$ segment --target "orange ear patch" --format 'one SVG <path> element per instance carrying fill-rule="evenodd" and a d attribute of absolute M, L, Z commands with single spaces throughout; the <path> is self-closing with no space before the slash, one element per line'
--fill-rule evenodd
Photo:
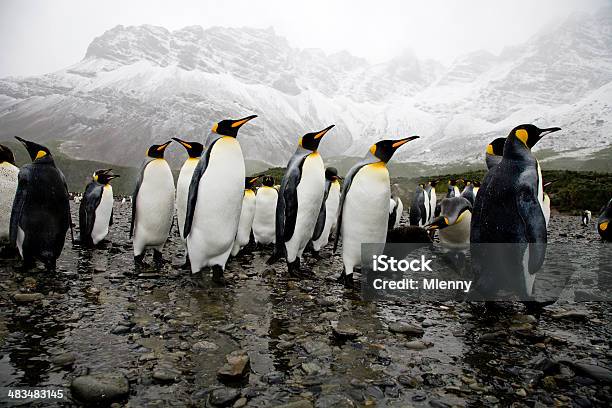
<path fill-rule="evenodd" d="M 516 137 L 524 144 L 527 146 L 528 134 L 528 132 L 524 129 L 518 129 L 515 133 Z"/>

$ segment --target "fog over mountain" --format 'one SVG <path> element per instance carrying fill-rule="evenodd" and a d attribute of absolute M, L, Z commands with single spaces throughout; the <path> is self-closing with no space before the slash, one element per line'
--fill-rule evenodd
<path fill-rule="evenodd" d="M 517 47 L 507 48 L 498 56 L 483 51 L 465 55 L 449 66 L 405 53 L 383 64 L 371 64 L 346 52 L 327 55 L 318 49 L 296 49 L 271 29 L 186 27 L 173 32 L 158 26 L 117 26 L 93 40 L 81 62 L 47 75 L 23 78 L 9 77 L 0 80 L 0 140 L 17 135 L 39 141 L 62 139 L 61 149 L 71 156 L 136 166 L 148 145 L 175 136 L 190 140 L 203 140 L 215 120 L 235 118 L 255 113 L 261 116 L 243 129 L 239 137 L 245 157 L 283 166 L 294 150 L 298 136 L 336 123 L 336 127 L 321 144 L 322 154 L 362 156 L 371 143 L 382 138 L 396 138 L 418 133 L 422 138 L 399 151 L 396 159 L 431 164 L 481 161 L 485 144 L 495 137 L 506 136 L 509 130 L 520 123 L 530 122 L 546 126 L 560 126 L 565 130 L 540 142 L 539 149 L 547 149 L 546 158 L 585 157 L 612 145 L 612 8 L 606 8 L 593 15 L 576 15 Z"/>

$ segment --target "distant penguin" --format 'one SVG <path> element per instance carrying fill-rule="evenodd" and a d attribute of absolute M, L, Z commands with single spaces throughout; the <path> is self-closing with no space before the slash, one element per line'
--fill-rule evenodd
<path fill-rule="evenodd" d="M 396 140 L 382 140 L 371 146 L 366 156 L 349 170 L 342 189 L 334 250 L 336 249 L 340 238 L 342 239 L 342 254 L 344 266 L 340 281 L 349 287 L 353 285 L 353 271 L 355 267 L 361 265 L 361 243 L 385 243 L 387 233 L 389 210 L 390 184 L 389 173 L 386 164 L 398 148 L 408 142 L 418 138 L 418 135 Z"/>
<path fill-rule="evenodd" d="M 19 171 L 17 189 L 11 214 L 10 233 L 10 240 L 12 244 L 17 246 L 26 268 L 31 267 L 36 259 L 41 260 L 48 271 L 55 271 L 56 261 L 62 251 L 67 231 L 72 228 L 68 190 L 64 175 L 56 166 L 49 149 L 44 146 L 16 137 L 26 148 L 33 162 L 25 165 Z"/>
<path fill-rule="evenodd" d="M 142 165 L 133 195 L 130 235 L 133 240 L 134 259 L 137 266 L 143 266 L 146 249 L 152 248 L 154 252 L 154 262 L 159 265 L 162 261 L 162 250 L 168 237 L 172 224 L 174 209 L 174 200 L 175 192 L 174 179 L 170 168 L 164 157 L 164 153 L 171 141 L 158 145 L 153 145 L 148 149 L 146 157 Z"/>
<path fill-rule="evenodd" d="M 124 198 L 126 197 L 122 198 L 121 203 L 122 205 L 126 203 L 126 198 Z"/>
<path fill-rule="evenodd" d="M 429 224 L 428 229 L 433 230 L 438 230 L 440 242 L 443 246 L 454 248 L 461 248 L 469 246 L 470 240 L 470 227 L 471 221 L 472 205 L 466 197 L 460 196 L 461 197 L 446 198 L 441 201 L 441 214 L 437 217 Z"/>
<path fill-rule="evenodd" d="M 428 222 L 429 216 L 430 200 L 426 193 L 424 189 L 424 184 L 419 184 L 415 191 L 410 209 L 410 216 L 409 214 L 410 225 L 420 226 L 424 226 Z"/>
<path fill-rule="evenodd" d="M 456 184 L 458 180 L 449 180 L 448 185 L 448 189 L 446 197 L 447 198 L 457 197 L 461 195 L 459 189 Z"/>
<path fill-rule="evenodd" d="M 461 197 L 463 197 L 467 199 L 473 207 L 475 200 L 476 196 L 474 192 L 474 184 L 470 181 L 466 181 L 466 184 L 461 194 Z"/>
<path fill-rule="evenodd" d="M 340 197 L 340 179 L 336 168 L 332 167 L 328 167 L 325 171 L 325 189 L 323 201 L 312 237 L 313 248 L 316 253 L 328 243 L 332 227 L 337 219 L 337 215 Z"/>
<path fill-rule="evenodd" d="M 232 256 L 236 256 L 242 248 L 248 244 L 250 240 L 252 227 L 256 209 L 256 204 L 255 183 L 259 177 L 246 177 L 241 211 L 236 238 L 234 242 L 231 254 Z"/>
<path fill-rule="evenodd" d="M 207 266 L 212 269 L 214 282 L 222 285 L 225 281 L 223 275 L 226 263 L 232 249 L 238 228 L 244 194 L 245 165 L 242 150 L 237 138 L 239 129 L 258 115 L 253 115 L 235 120 L 223 120 L 214 125 L 207 139 L 206 149 L 194 171 L 189 190 L 184 231 L 183 233 L 186 238 L 192 274 L 200 272 Z"/>
<path fill-rule="evenodd" d="M 476 198 L 480 188 L 480 183 L 479 181 L 475 181 L 473 182 L 474 186 L 473 192 L 474 194 L 474 199 Z"/>
<path fill-rule="evenodd" d="M 256 205 L 255 214 L 253 222 L 253 233 L 256 244 L 266 245 L 275 242 L 276 207 L 278 198 L 278 191 L 274 186 L 274 178 L 271 176 L 264 176 L 262 180 L 262 185 L 258 190 L 256 196 Z"/>
<path fill-rule="evenodd" d="M 437 183 L 436 181 L 429 181 L 425 186 L 425 192 L 429 200 L 429 215 L 427 223 L 430 223 L 435 217 L 435 212 L 437 204 L 437 199 L 435 187 Z"/>
<path fill-rule="evenodd" d="M 609 223 L 612 219 L 612 198 L 606 206 L 602 211 L 597 220 L 597 230 L 603 240 L 608 242 L 612 241 L 612 231 Z"/>
<path fill-rule="evenodd" d="M 335 125 L 332 125 L 320 131 L 306 134 L 299 139 L 297 149 L 289 161 L 281 183 L 276 211 L 276 243 L 274 253 L 267 263 L 271 264 L 284 256 L 287 262 L 289 274 L 296 277 L 301 273 L 300 259 L 305 248 L 312 236 L 323 201 L 325 188 L 325 170 L 322 159 L 317 150 L 322 137 Z"/>
<path fill-rule="evenodd" d="M 6 146 L 0 145 L 0 245 L 9 241 L 10 223 L 11 213 L 15 196 L 17 190 L 19 169 L 15 164 L 15 159 L 12 151 Z"/>
<path fill-rule="evenodd" d="M 581 221 L 582 225 L 586 227 L 587 226 L 590 224 L 592 215 L 590 210 L 585 210 L 582 212 L 582 216 Z"/>
<path fill-rule="evenodd" d="M 176 194 L 176 208 L 178 225 L 181 239 L 185 248 L 185 261 L 183 268 L 190 268 L 189 257 L 186 248 L 186 241 L 184 237 L 184 229 L 186 214 L 189 189 L 193 173 L 203 152 L 204 147 L 201 143 L 193 141 L 188 142 L 177 138 L 171 138 L 187 149 L 188 157 L 183 164 L 180 171 L 177 183 Z"/>
<path fill-rule="evenodd" d="M 391 194 L 389 216 L 388 229 L 398 228 L 400 224 L 402 213 L 403 215 L 403 203 L 399 195 L 399 187 L 396 183 L 391 186 Z"/>
<path fill-rule="evenodd" d="M 86 187 L 80 204 L 79 211 L 80 241 L 81 245 L 89 247 L 96 245 L 102 241 L 107 235 L 109 230 L 109 226 L 113 224 L 113 206 L 114 200 L 112 187 L 109 181 L 120 176 L 109 173 L 113 169 L 105 169 L 94 172 L 92 180 Z"/>
<path fill-rule="evenodd" d="M 488 170 L 497 165 L 501 160 L 503 155 L 504 145 L 507 138 L 497 138 L 487 145 L 485 156 L 485 160 Z"/>
<path fill-rule="evenodd" d="M 480 271 L 489 288 L 491 284 L 500 285 L 499 279 L 507 280 L 524 295 L 531 296 L 536 273 L 542 266 L 546 251 L 547 234 L 546 221 L 543 210 L 543 183 L 539 164 L 530 149 L 545 135 L 560 130 L 558 127 L 542 129 L 530 124 L 518 126 L 511 131 L 504 144 L 502 160 L 487 173 L 475 202 L 471 228 L 471 243 L 517 243 L 524 244 L 504 248 L 496 254 L 489 252 L 484 255 L 472 253 L 472 257 L 477 263 L 476 270 L 487 264 L 484 270 Z M 522 271 L 522 276 L 517 276 L 516 271 L 519 267 Z"/>

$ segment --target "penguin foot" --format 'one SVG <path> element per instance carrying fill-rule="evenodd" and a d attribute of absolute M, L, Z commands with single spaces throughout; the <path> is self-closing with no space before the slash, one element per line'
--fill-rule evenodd
<path fill-rule="evenodd" d="M 297 258 L 292 262 L 288 262 L 287 264 L 288 270 L 288 272 L 291 277 L 298 278 L 302 278 L 304 275 L 303 270 L 302 272 L 300 264 L 300 260 L 301 259 Z"/>
<path fill-rule="evenodd" d="M 225 277 L 224 279 L 223 272 L 223 268 L 219 265 L 214 265 L 212 268 L 212 273 L 213 273 L 212 277 L 212 281 L 218 285 L 223 286 L 226 284 Z"/>
<path fill-rule="evenodd" d="M 190 270 L 191 268 L 190 260 L 188 254 L 185 259 L 185 261 L 180 267 L 180 269 L 185 270 Z"/>
<path fill-rule="evenodd" d="M 190 274 L 190 276 L 185 278 L 185 285 L 194 288 L 205 288 L 206 286 L 204 276 L 204 275 L 201 271 L 199 272 L 194 274 Z"/>
<path fill-rule="evenodd" d="M 153 257 L 153 261 L 156 267 L 160 267 L 162 266 L 164 262 L 163 255 L 161 251 L 154 250 Z"/>
<path fill-rule="evenodd" d="M 138 268 L 142 269 L 147 267 L 148 266 L 144 261 L 145 254 L 143 252 L 143 254 L 136 256 L 134 256 L 134 261 L 136 268 Z"/>
<path fill-rule="evenodd" d="M 267 265 L 272 265 L 279 261 L 281 257 L 275 250 L 272 255 L 270 257 L 266 262 Z"/>
<path fill-rule="evenodd" d="M 343 284 L 344 287 L 348 289 L 354 289 L 355 287 L 355 283 L 353 278 L 353 274 L 346 274 L 344 270 L 343 271 L 339 277 L 337 278 L 337 282 Z"/>

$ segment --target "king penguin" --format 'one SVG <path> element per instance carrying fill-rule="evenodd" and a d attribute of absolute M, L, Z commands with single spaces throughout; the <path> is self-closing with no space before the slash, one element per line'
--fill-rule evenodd
<path fill-rule="evenodd" d="M 328 167 L 325 171 L 325 189 L 323 201 L 317 220 L 312 239 L 313 249 L 317 254 L 323 246 L 327 245 L 332 228 L 336 220 L 340 197 L 340 179 L 336 168 L 332 167 Z"/>
<path fill-rule="evenodd" d="M 443 246 L 453 248 L 464 248 L 470 245 L 470 230 L 472 207 L 471 203 L 465 196 L 458 196 L 460 197 L 446 198 L 441 201 L 441 214 L 432 221 L 427 227 L 428 230 L 438 230 L 439 234 L 440 242 Z"/>
<path fill-rule="evenodd" d="M 396 183 L 391 186 L 391 192 L 390 205 L 388 227 L 389 230 L 399 227 L 401 219 L 403 212 L 403 203 L 399 195 L 399 187 Z"/>
<path fill-rule="evenodd" d="M 55 271 L 56 261 L 62 252 L 67 231 L 72 228 L 69 200 L 69 195 L 65 178 L 63 174 L 56 166 L 51 153 L 47 147 L 16 137 L 26 148 L 33 162 L 25 165 L 19 171 L 18 184 L 11 215 L 10 240 L 12 244 L 16 245 L 23 260 L 26 269 L 32 266 L 36 259 L 41 260 L 49 272 Z"/>
<path fill-rule="evenodd" d="M 342 189 L 334 248 L 334 252 L 341 236 L 342 240 L 342 254 L 344 267 L 340 280 L 347 287 L 353 287 L 353 271 L 355 267 L 361 265 L 361 243 L 385 243 L 387 233 L 389 212 L 390 180 L 387 163 L 399 147 L 412 140 L 419 138 L 419 135 L 396 140 L 382 140 L 371 146 L 366 156 L 349 170 Z"/>
<path fill-rule="evenodd" d="M 435 211 L 437 204 L 437 199 L 435 187 L 438 181 L 429 181 L 425 187 L 425 191 L 429 199 L 429 203 L 425 203 L 429 206 L 429 217 L 427 221 L 429 224 L 435 217 Z"/>
<path fill-rule="evenodd" d="M 474 192 L 474 184 L 470 181 L 466 181 L 466 185 L 461 193 L 461 197 L 463 197 L 467 199 L 473 207 L 475 200 L 476 196 Z"/>
<path fill-rule="evenodd" d="M 429 216 L 430 202 L 429 198 L 426 193 L 424 188 L 424 184 L 420 183 L 417 187 L 414 193 L 409 215 L 410 225 L 419 226 L 423 226 L 428 223 Z"/>
<path fill-rule="evenodd" d="M 278 191 L 274 186 L 274 178 L 271 176 L 264 176 L 262 180 L 262 185 L 258 190 L 256 196 L 256 205 L 255 214 L 253 222 L 253 233 L 256 244 L 268 245 L 275 242 L 275 224 L 276 208 L 278 197 Z"/>
<path fill-rule="evenodd" d="M 276 211 L 276 240 L 274 253 L 267 263 L 272 264 L 282 257 L 286 258 L 289 275 L 298 277 L 301 273 L 300 262 L 302 254 L 313 234 L 319 212 L 323 201 L 325 189 L 325 170 L 322 159 L 317 150 L 321 140 L 334 125 L 332 125 L 320 131 L 306 134 L 299 139 L 297 149 L 289 161 L 284 175 L 281 182 Z"/>
<path fill-rule="evenodd" d="M 483 280 L 480 284 L 485 286 L 487 290 L 495 290 L 501 288 L 511 288 L 522 296 L 532 297 L 535 274 L 542 266 L 546 252 L 547 230 L 542 204 L 543 200 L 543 186 L 540 165 L 530 150 L 543 136 L 561 130 L 557 127 L 541 129 L 531 124 L 525 124 L 516 127 L 510 132 L 504 144 L 502 160 L 488 171 L 483 181 L 475 202 L 470 233 L 471 242 L 476 244 L 487 243 L 520 244 L 500 247 L 496 253 L 491 252 L 496 248 L 481 248 L 482 252 L 472 253 L 477 273 L 481 274 Z M 488 265 L 483 270 L 482 265 Z"/>
<path fill-rule="evenodd" d="M 590 210 L 584 210 L 582 213 L 582 215 L 581 222 L 584 227 L 586 227 L 590 224 L 592 215 Z"/>
<path fill-rule="evenodd" d="M 603 240 L 608 242 L 612 241 L 612 230 L 609 225 L 609 223 L 612 219 L 612 199 L 611 199 L 601 213 L 597 220 L 597 230 Z"/>
<path fill-rule="evenodd" d="M 242 248 L 248 244 L 250 240 L 252 227 L 256 208 L 256 201 L 255 184 L 259 177 L 245 177 L 244 197 L 243 195 L 241 212 L 236 237 L 231 254 L 232 256 L 236 256 Z"/>
<path fill-rule="evenodd" d="M 448 189 L 446 197 L 447 198 L 457 197 L 460 196 L 460 192 L 458 187 L 456 186 L 457 181 L 463 181 L 461 180 L 449 180 L 448 183 Z"/>
<path fill-rule="evenodd" d="M 6 146 L 0 144 L 0 245 L 9 241 L 10 225 L 10 220 L 13 203 L 17 189 L 19 168 L 15 164 L 15 158 L 13 152 Z"/>
<path fill-rule="evenodd" d="M 237 138 L 239 129 L 258 115 L 253 115 L 235 120 L 223 120 L 214 124 L 207 139 L 206 148 L 194 171 L 189 189 L 184 230 L 183 234 L 186 239 L 192 273 L 201 272 L 203 268 L 210 267 L 213 272 L 213 281 L 219 285 L 225 282 L 223 274 L 227 260 L 230 255 L 238 229 L 244 192 L 245 166 L 242 150 Z"/>
<path fill-rule="evenodd" d="M 501 160 L 503 155 L 504 145 L 506 141 L 506 138 L 497 138 L 487 145 L 485 156 L 485 160 L 488 170 L 489 170 L 498 164 Z"/>
<path fill-rule="evenodd" d="M 134 259 L 137 266 L 144 266 L 145 249 L 152 248 L 154 252 L 154 261 L 159 266 L 162 261 L 162 250 L 168 237 L 172 224 L 174 209 L 175 188 L 173 175 L 167 162 L 164 158 L 164 153 L 171 141 L 158 145 L 153 145 L 148 149 L 146 157 L 142 165 L 133 195 L 130 235 L 133 240 Z"/>
<path fill-rule="evenodd" d="M 184 237 L 184 229 L 189 188 L 193 173 L 203 152 L 204 147 L 201 143 L 193 141 L 188 142 L 177 138 L 172 138 L 186 149 L 188 156 L 181 168 L 177 182 L 176 197 L 176 210 L 180 236 L 185 248 L 185 262 L 182 267 L 185 269 L 190 267 L 189 258 L 186 248 L 186 241 Z"/>
<path fill-rule="evenodd" d="M 108 235 L 109 227 L 113 222 L 113 206 L 114 200 L 112 187 L 109 182 L 120 175 L 110 174 L 112 169 L 96 170 L 92 176 L 92 180 L 86 187 L 79 208 L 80 244 L 89 248 L 101 242 Z"/>

